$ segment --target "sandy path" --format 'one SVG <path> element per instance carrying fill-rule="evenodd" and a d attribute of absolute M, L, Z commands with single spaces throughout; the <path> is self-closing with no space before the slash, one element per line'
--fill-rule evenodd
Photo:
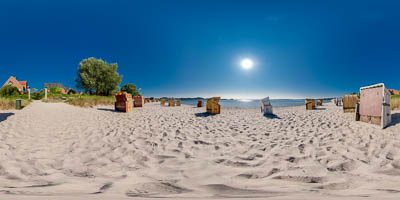
<path fill-rule="evenodd" d="M 400 196 L 400 132 L 399 113 L 395 113 L 395 123 L 383 131 L 375 126 L 353 121 L 353 115 L 342 113 L 340 108 L 330 105 L 314 111 L 306 111 L 301 107 L 275 109 L 278 117 L 270 119 L 263 116 L 255 109 L 224 109 L 221 115 L 211 116 L 203 114 L 204 110 L 187 106 L 171 108 L 147 103 L 145 108 L 136 108 L 132 114 L 113 112 L 110 107 L 84 109 L 61 103 L 47 103 L 36 102 L 21 111 L 2 111 L 0 129 L 0 198 L 19 199 L 32 199 L 46 196 L 58 199 L 70 196 L 83 199 L 112 199 L 164 197 L 178 198 L 230 198 L 252 198 L 295 199 L 299 197 L 332 199 L 336 197 L 354 199 L 366 197 L 395 198 Z M 5 113 L 11 112 L 15 114 L 9 116 Z"/>

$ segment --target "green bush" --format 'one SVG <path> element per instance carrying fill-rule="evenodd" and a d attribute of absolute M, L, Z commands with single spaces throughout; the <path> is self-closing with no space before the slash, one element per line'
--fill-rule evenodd
<path fill-rule="evenodd" d="M 18 89 L 18 88 L 11 86 L 5 86 L 0 89 L 0 97 L 11 97 L 20 95 L 20 93 Z"/>
<path fill-rule="evenodd" d="M 50 88 L 50 93 L 57 94 L 61 94 L 61 88 Z"/>
<path fill-rule="evenodd" d="M 133 84 L 128 84 L 124 85 L 121 89 L 121 92 L 126 92 L 130 94 L 132 94 L 132 96 L 141 96 L 139 92 L 137 90 L 136 86 Z"/>

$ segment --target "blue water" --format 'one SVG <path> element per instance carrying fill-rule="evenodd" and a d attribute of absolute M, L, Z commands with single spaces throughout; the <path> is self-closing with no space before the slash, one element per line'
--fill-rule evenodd
<path fill-rule="evenodd" d="M 258 108 L 260 107 L 259 100 L 220 100 L 219 104 L 223 107 L 229 107 L 248 108 Z M 270 99 L 272 106 L 276 107 L 280 107 L 297 106 L 305 105 L 305 99 Z M 199 100 L 181 100 L 181 104 L 197 106 L 197 101 Z M 207 100 L 203 100 L 205 105 Z"/>

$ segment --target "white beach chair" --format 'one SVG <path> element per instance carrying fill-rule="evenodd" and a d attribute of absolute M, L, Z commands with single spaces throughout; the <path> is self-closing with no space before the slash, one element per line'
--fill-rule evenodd
<path fill-rule="evenodd" d="M 385 87 L 386 86 L 382 83 L 374 85 L 360 88 L 360 100 L 358 108 L 356 115 L 356 120 L 360 120 L 360 121 L 369 123 L 379 125 L 383 128 L 387 127 L 392 121 L 391 116 L 391 110 L 390 106 L 391 94 Z"/>
<path fill-rule="evenodd" d="M 261 108 L 261 112 L 265 113 L 263 114 L 272 115 L 273 113 L 273 111 L 272 106 L 270 102 L 269 97 L 267 97 L 265 98 L 260 100 Z"/>

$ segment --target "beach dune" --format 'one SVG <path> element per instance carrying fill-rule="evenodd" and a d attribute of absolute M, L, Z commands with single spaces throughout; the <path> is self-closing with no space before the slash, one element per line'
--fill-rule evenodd
<path fill-rule="evenodd" d="M 385 198 L 397 198 L 400 194 L 400 112 L 394 112 L 392 125 L 383 130 L 378 126 L 354 121 L 354 113 L 343 113 L 342 108 L 329 103 L 314 110 L 305 110 L 305 106 L 281 108 L 274 108 L 274 116 L 265 116 L 257 109 L 223 108 L 218 116 L 205 113 L 205 109 L 186 105 L 179 107 L 160 106 L 159 103 L 150 103 L 141 108 L 134 108 L 132 113 L 115 112 L 113 107 L 81 108 L 61 103 L 45 103 L 37 101 L 22 110 L 14 111 L 0 111 L 0 199 L 52 199 L 83 199 L 194 198 L 254 198 L 293 199 L 303 198 L 312 199 L 331 199 L 335 198 L 354 199 L 369 197 L 376 199 Z"/>

